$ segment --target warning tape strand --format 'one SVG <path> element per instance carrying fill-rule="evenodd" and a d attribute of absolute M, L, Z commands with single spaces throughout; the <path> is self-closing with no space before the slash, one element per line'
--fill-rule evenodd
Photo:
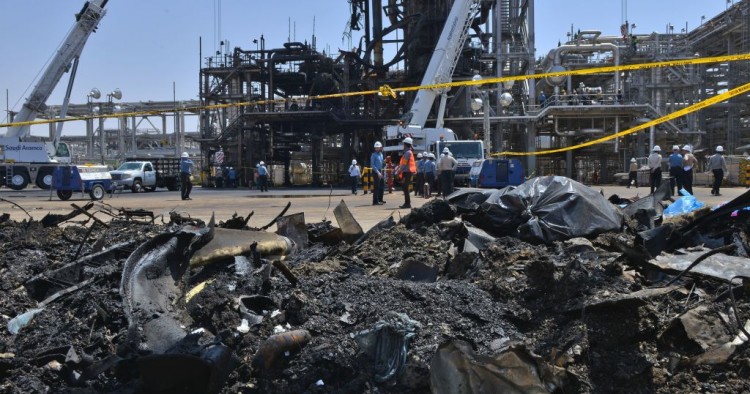
<path fill-rule="evenodd" d="M 732 62 L 746 60 L 750 60 L 750 53 L 699 58 L 684 59 L 646 63 L 607 66 L 573 70 L 501 77 L 484 78 L 480 80 L 469 80 L 426 85 L 393 88 L 387 85 L 382 85 L 379 89 L 362 91 L 309 96 L 304 99 L 309 100 L 317 100 L 372 95 L 377 95 L 384 97 L 396 98 L 398 92 L 406 92 L 427 89 L 441 90 L 447 88 L 463 86 L 479 86 L 489 84 L 497 84 L 505 82 L 579 75 L 589 75 L 663 67 L 671 67 L 702 64 Z M 181 112 L 194 112 L 206 110 L 258 106 L 294 102 L 295 98 L 287 98 L 283 99 L 261 100 L 188 107 L 183 107 L 160 110 L 151 110 L 71 117 L 60 119 L 45 119 L 20 122 L 0 123 L 0 128 L 87 120 L 156 115 Z"/>
<path fill-rule="evenodd" d="M 750 91 L 750 83 L 748 83 L 684 108 L 650 121 L 617 133 L 611 134 L 600 138 L 575 145 L 559 148 L 540 151 L 528 152 L 515 152 L 509 151 L 496 153 L 492 153 L 491 156 L 518 156 L 543 155 L 557 153 L 579 149 L 585 147 L 594 145 L 637 132 L 664 122 L 672 120 L 718 103 L 725 101 L 734 97 Z"/>

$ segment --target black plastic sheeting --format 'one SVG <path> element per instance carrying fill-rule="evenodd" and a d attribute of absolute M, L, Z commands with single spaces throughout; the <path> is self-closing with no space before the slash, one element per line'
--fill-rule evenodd
<path fill-rule="evenodd" d="M 539 243 L 547 243 L 582 236 L 593 236 L 604 232 L 620 230 L 623 222 L 622 212 L 597 191 L 571 179 L 559 176 L 547 176 L 534 178 L 515 188 L 509 187 L 497 190 L 469 189 L 449 195 L 450 202 L 455 203 L 464 220 L 494 235 L 501 236 L 516 236 L 528 242 Z"/>

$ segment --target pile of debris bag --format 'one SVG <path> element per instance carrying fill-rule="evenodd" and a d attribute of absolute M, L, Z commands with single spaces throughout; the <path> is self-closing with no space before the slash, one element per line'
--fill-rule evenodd
<path fill-rule="evenodd" d="M 663 213 L 671 201 L 663 190 L 639 200 L 606 196 L 565 177 L 536 177 L 518 187 L 495 190 L 464 189 L 444 199 L 435 199 L 402 218 L 388 217 L 365 233 L 343 201 L 334 210 L 336 225 L 326 220 L 306 223 L 304 213 L 286 214 L 290 204 L 268 225 L 251 227 L 252 214 L 203 222 L 175 212 L 158 225 L 153 215 L 129 216 L 92 203 L 60 217 L 0 223 L 0 311 L 7 325 L 0 335 L 0 392 L 149 393 L 479 393 L 750 392 L 750 323 L 748 243 L 750 192 L 718 208 L 703 208 L 665 219 Z"/>

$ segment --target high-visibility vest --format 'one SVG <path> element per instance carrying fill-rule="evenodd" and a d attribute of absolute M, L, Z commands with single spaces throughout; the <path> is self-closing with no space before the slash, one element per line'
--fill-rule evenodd
<path fill-rule="evenodd" d="M 416 164 L 413 151 L 409 150 L 410 153 L 408 163 L 405 158 L 405 154 L 401 156 L 400 162 L 400 166 L 404 166 L 408 164 L 409 172 L 414 174 L 415 172 L 416 174 Z"/>

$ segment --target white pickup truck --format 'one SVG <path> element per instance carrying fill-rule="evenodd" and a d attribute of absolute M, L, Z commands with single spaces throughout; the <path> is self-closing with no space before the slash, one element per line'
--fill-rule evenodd
<path fill-rule="evenodd" d="M 149 158 L 148 160 L 136 159 L 127 159 L 127 161 L 122 163 L 118 169 L 110 172 L 113 181 L 118 185 L 128 188 L 135 193 L 145 190 L 150 192 L 155 191 L 157 187 L 166 187 L 169 191 L 174 191 L 180 189 L 179 168 L 179 158 Z"/>

